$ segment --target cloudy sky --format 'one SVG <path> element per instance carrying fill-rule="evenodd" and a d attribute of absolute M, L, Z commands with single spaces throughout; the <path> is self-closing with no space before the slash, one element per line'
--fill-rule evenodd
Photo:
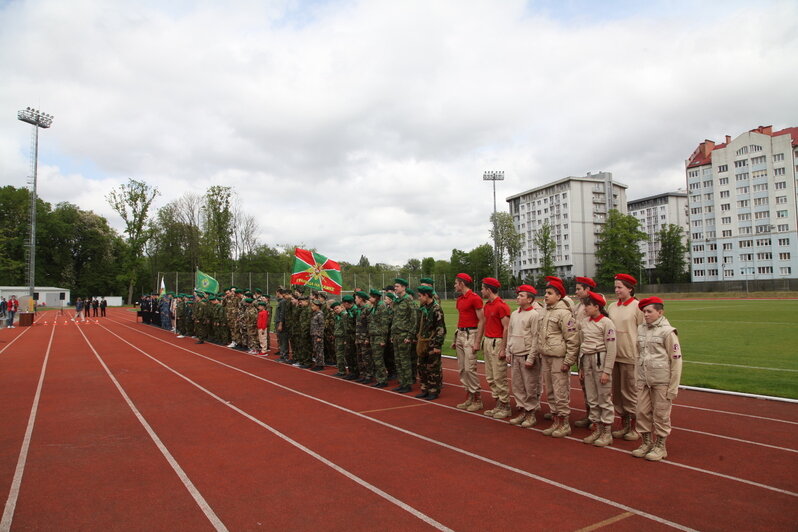
<path fill-rule="evenodd" d="M 499 210 L 506 210 L 506 196 L 570 175 L 607 170 L 629 187 L 629 199 L 684 187 L 684 161 L 700 141 L 738 135 L 759 125 L 798 126 L 798 30 L 798 2 L 787 1 L 576 1 L 468 0 L 144 1 L 82 0 L 0 1 L 0 180 L 2 185 L 24 186 L 29 172 L 30 126 L 15 119 L 17 110 L 31 106 L 55 115 L 53 128 L 40 132 L 39 195 L 51 203 L 70 201 L 105 216 L 120 230 L 121 221 L 103 199 L 109 190 L 133 176 L 161 189 L 158 205 L 216 184 L 235 187 L 245 211 L 258 214 L 262 243 L 304 243 L 337 260 L 405 263 L 410 257 L 448 259 L 452 248 L 469 249 L 487 241 L 493 191 L 481 178 L 484 170 L 503 170 L 507 177 L 498 187 Z"/>

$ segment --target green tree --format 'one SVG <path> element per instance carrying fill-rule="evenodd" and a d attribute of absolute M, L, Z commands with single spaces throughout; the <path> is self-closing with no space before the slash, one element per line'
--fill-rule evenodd
<path fill-rule="evenodd" d="M 121 275 L 128 284 L 128 294 L 127 303 L 132 304 L 133 288 L 138 278 L 143 259 L 142 252 L 152 234 L 149 224 L 149 213 L 153 200 L 159 193 L 157 188 L 153 187 L 142 181 L 129 179 L 128 182 L 111 191 L 106 198 L 111 207 L 118 213 L 125 223 L 126 242 L 127 246 L 125 261 L 125 270 Z"/>
<path fill-rule="evenodd" d="M 628 273 L 639 277 L 643 265 L 643 255 L 640 249 L 639 244 L 648 240 L 647 235 L 640 229 L 639 222 L 634 216 L 624 214 L 613 208 L 608 214 L 607 220 L 598 237 L 596 245 L 597 281 L 600 285 L 612 285 L 615 273 Z"/>
<path fill-rule="evenodd" d="M 688 247 L 684 240 L 684 234 L 683 230 L 680 226 L 672 224 L 668 224 L 659 231 L 655 238 L 659 241 L 660 245 L 659 253 L 655 267 L 655 271 L 658 282 L 665 283 L 674 283 L 683 282 L 688 280 L 687 264 L 685 258 L 688 251 Z"/>
<path fill-rule="evenodd" d="M 555 275 L 554 256 L 556 249 L 556 243 L 552 236 L 552 229 L 548 220 L 544 220 L 543 224 L 540 229 L 536 230 L 533 234 L 533 245 L 538 251 L 540 258 L 540 267 L 541 277 Z"/>
<path fill-rule="evenodd" d="M 432 257 L 426 257 L 421 260 L 421 273 L 424 275 L 430 275 L 434 274 L 435 264 L 436 260 Z"/>
<path fill-rule="evenodd" d="M 516 230 L 511 213 L 505 212 L 497 212 L 490 215 L 491 226 L 490 235 L 497 245 L 499 255 L 498 259 L 500 264 L 506 268 L 510 266 L 519 255 L 522 245 L 522 235 Z"/>
<path fill-rule="evenodd" d="M 414 258 L 410 258 L 407 262 L 402 268 L 402 272 L 409 274 L 416 274 L 421 272 L 421 260 Z"/>
<path fill-rule="evenodd" d="M 211 271 L 228 271 L 232 266 L 233 232 L 234 232 L 232 204 L 232 187 L 215 185 L 209 188 L 205 196 L 205 202 L 202 208 L 203 223 L 202 246 L 202 254 L 201 267 Z"/>

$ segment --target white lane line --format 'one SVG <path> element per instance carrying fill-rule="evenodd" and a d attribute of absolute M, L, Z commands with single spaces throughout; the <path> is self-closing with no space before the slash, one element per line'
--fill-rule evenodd
<path fill-rule="evenodd" d="M 52 327 L 51 333 L 39 378 L 31 409 L 27 426 L 8 497 L 4 509 L 2 520 L 0 520 L 0 532 L 8 532 L 11 526 L 21 484 L 36 418 L 48 361 L 52 346 L 55 331 L 55 327 Z M 19 335 L 20 337 L 24 332 Z"/>
<path fill-rule="evenodd" d="M 92 351 L 102 367 L 129 407 L 174 471 L 197 504 L 215 529 L 220 532 L 227 532 L 227 528 L 219 518 L 179 464 L 160 439 L 119 383 L 95 349 L 80 327 L 76 327 Z"/>
<path fill-rule="evenodd" d="M 0 355 L 13 344 L 21 337 L 31 329 L 31 327 L 26 327 L 21 333 L 16 336 L 4 347 L 0 351 Z M 46 311 L 34 321 L 37 322 L 50 311 Z"/>
<path fill-rule="evenodd" d="M 649 513 L 606 498 L 503 463 L 439 441 L 360 413 L 313 396 L 262 377 L 180 346 L 122 324 L 122 325 L 142 334 L 150 337 L 204 359 L 269 384 L 273 386 L 342 411 L 393 430 L 466 456 L 538 481 L 616 508 L 628 511 L 651 520 L 680 530 L 689 531 L 695 530 L 688 527 Z M 112 331 L 106 329 L 124 342 L 141 351 Z M 252 355 L 246 355 L 274 363 L 275 361 Z M 165 364 L 153 358 L 158 363 L 180 375 Z M 332 379 L 330 375 L 320 374 L 321 376 Z M 381 392 L 386 391 L 368 387 Z M 432 403 L 438 406 L 449 407 Z"/>
<path fill-rule="evenodd" d="M 738 368 L 747 369 L 764 370 L 782 372 L 794 372 L 798 373 L 798 369 L 777 368 L 769 367 L 752 366 L 722 363 L 715 363 L 699 361 L 689 360 L 684 360 L 685 364 L 686 363 L 715 366 L 720 366 Z"/>
<path fill-rule="evenodd" d="M 317 401 L 354 414 L 359 415 L 359 413 L 300 392 L 246 371 L 219 361 L 173 343 L 124 324 L 115 322 L 140 334 L 145 335 L 182 350 L 251 376 L 255 378 Z M 684 464 L 670 460 L 666 460 L 660 463 L 670 466 L 691 470 L 764 489 L 791 496 L 798 497 L 798 493 L 764 484 L 758 482 Z M 494 421 L 507 426 L 506 422 L 487 417 L 479 413 L 467 412 L 445 404 L 433 403 L 437 407 L 450 409 L 461 414 L 475 415 L 484 420 Z M 627 454 L 632 452 L 609 445 L 606 449 Z M 280 363 L 267 358 L 251 355 L 256 358 L 277 364 Z M 384 393 L 392 393 L 383 389 L 364 387 L 371 390 Z M 582 439 L 568 436 L 567 439 L 581 443 Z M 405 396 L 406 399 L 428 403 L 424 400 Z M 335 377 L 317 372 L 318 375 L 332 379 Z M 231 349 L 234 353 L 249 356 L 245 353 Z M 406 430 L 390 425 L 385 425 L 400 431 Z M 544 429 L 532 428 L 531 430 L 540 432 Z M 383 424 L 379 420 L 368 418 L 377 422 Z M 348 382 L 352 385 L 357 385 L 356 383 Z M 418 435 L 421 439 L 426 437 Z M 215 346 L 225 349 L 223 346 Z M 414 435 L 415 433 L 407 432 Z"/>
<path fill-rule="evenodd" d="M 722 323 L 726 324 L 733 323 L 747 324 L 760 325 L 787 325 L 794 326 L 797 324 L 794 322 L 783 322 L 761 321 L 747 321 L 725 320 L 707 320 L 687 319 L 685 320 L 679 320 L 679 323 Z"/>
<path fill-rule="evenodd" d="M 255 423 L 344 476 L 409 513 L 424 522 L 441 531 L 453 532 L 452 530 L 420 511 L 375 486 L 331 461 L 248 413 L 232 404 L 169 366 L 126 340 L 101 324 L 101 327 L 134 349 L 138 351 L 174 374 L 229 408 Z"/>

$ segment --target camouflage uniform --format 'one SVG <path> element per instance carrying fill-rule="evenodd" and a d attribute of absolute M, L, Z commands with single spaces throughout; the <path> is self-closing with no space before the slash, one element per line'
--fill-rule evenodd
<path fill-rule="evenodd" d="M 411 352 L 411 383 L 416 382 L 418 375 L 418 365 L 417 342 L 417 336 L 414 334 L 411 340 L 412 347 Z M 420 317 L 419 302 L 411 296 L 410 299 L 414 314 L 415 326 L 415 333 L 419 331 L 420 321 Z"/>
<path fill-rule="evenodd" d="M 356 322 L 355 332 L 357 355 L 357 361 L 360 375 L 364 382 L 372 380 L 374 373 L 374 368 L 371 348 L 369 340 L 369 320 L 371 312 L 371 306 L 367 303 L 357 309 L 356 314 Z"/>
<path fill-rule="evenodd" d="M 346 309 L 338 313 L 333 313 L 333 332 L 335 344 L 335 356 L 338 373 L 342 375 L 346 373 L 346 354 L 347 330 L 349 322 Z"/>
<path fill-rule="evenodd" d="M 246 331 L 247 345 L 249 349 L 257 349 L 259 352 L 259 343 L 257 327 L 257 317 L 258 311 L 254 303 L 249 303 L 245 305 L 244 320 L 244 326 Z"/>
<path fill-rule="evenodd" d="M 222 304 L 214 305 L 215 314 L 214 318 L 216 329 L 216 338 L 219 343 L 225 345 L 229 344 L 231 340 L 230 331 L 228 324 L 226 309 Z"/>
<path fill-rule="evenodd" d="M 385 363 L 384 355 L 389 339 L 390 317 L 388 313 L 388 306 L 381 300 L 371 307 L 368 327 L 374 375 L 378 383 L 386 383 L 388 374 Z"/>
<path fill-rule="evenodd" d="M 385 325 L 388 332 L 387 337 L 387 342 L 384 351 L 384 356 L 385 366 L 388 373 L 388 379 L 395 379 L 397 374 L 393 345 L 390 334 L 393 318 L 393 305 L 386 305 Z"/>
<path fill-rule="evenodd" d="M 290 343 L 290 349 L 293 362 L 297 363 L 300 359 L 300 344 L 299 346 L 300 326 L 299 319 L 301 310 L 299 306 L 298 302 L 292 302 L 288 308 L 287 317 L 289 323 Z"/>
<path fill-rule="evenodd" d="M 335 317 L 335 311 L 326 305 L 322 309 L 324 316 L 324 321 L 325 325 L 324 330 L 324 343 L 325 363 L 329 365 L 332 364 L 336 364 L 336 356 L 334 330 Z"/>
<path fill-rule="evenodd" d="M 355 308 L 353 305 L 352 309 L 344 310 L 345 319 L 347 323 L 346 328 L 346 341 L 345 358 L 349 373 L 351 376 L 359 377 L 359 370 L 357 362 L 355 339 Z"/>
<path fill-rule="evenodd" d="M 413 346 L 410 341 L 416 337 L 416 314 L 412 298 L 406 294 L 395 300 L 393 308 L 394 312 L 391 328 L 391 336 L 393 344 L 399 382 L 400 387 L 410 387 L 413 382 L 412 370 Z"/>
<path fill-rule="evenodd" d="M 194 304 L 193 300 L 187 300 L 183 308 L 184 324 L 185 336 L 195 336 L 195 329 L 194 318 L 193 314 Z"/>
<path fill-rule="evenodd" d="M 300 307 L 299 320 L 299 327 L 298 342 L 300 347 L 299 351 L 300 357 L 299 363 L 306 365 L 310 365 L 311 361 L 312 346 L 310 335 L 310 326 L 311 310 L 309 305 L 305 304 Z"/>
<path fill-rule="evenodd" d="M 249 348 L 249 338 L 247 333 L 246 320 L 247 305 L 244 303 L 243 299 L 239 299 L 239 305 L 236 311 L 234 340 L 237 334 L 239 340 L 235 342 L 241 347 Z"/>
<path fill-rule="evenodd" d="M 280 325 L 282 325 L 281 330 L 277 330 L 277 335 L 279 350 L 279 354 L 281 358 L 287 358 L 289 351 L 289 344 L 288 340 L 289 336 L 289 332 L 287 320 L 287 315 L 290 303 L 285 297 L 280 296 L 277 305 L 276 313 L 274 321 L 277 329 Z"/>
<path fill-rule="evenodd" d="M 440 392 L 442 386 L 441 351 L 446 335 L 446 328 L 443 311 L 439 304 L 434 299 L 431 303 L 421 306 L 417 348 L 419 373 L 421 390 L 436 394 Z M 438 353 L 433 352 L 438 349 Z"/>
<path fill-rule="evenodd" d="M 175 323 L 176 333 L 179 335 L 184 335 L 185 327 L 184 311 L 185 303 L 182 298 L 177 300 L 175 307 Z"/>
<path fill-rule="evenodd" d="M 313 362 L 315 366 L 324 366 L 324 316 L 323 311 L 319 310 L 312 313 L 310 323 L 310 335 L 312 340 L 313 354 Z"/>
<path fill-rule="evenodd" d="M 226 311 L 227 325 L 230 332 L 231 341 L 237 343 L 240 339 L 237 333 L 236 320 L 240 303 L 240 298 L 235 294 L 231 294 L 228 300 L 228 303 L 225 309 Z"/>
<path fill-rule="evenodd" d="M 208 337 L 208 331 L 207 310 L 208 304 L 206 300 L 200 299 L 194 306 L 194 312 L 195 328 L 197 339 L 204 342 Z"/>

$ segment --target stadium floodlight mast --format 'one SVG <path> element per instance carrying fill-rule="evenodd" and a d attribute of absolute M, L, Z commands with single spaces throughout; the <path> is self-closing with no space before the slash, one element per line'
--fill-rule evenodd
<path fill-rule="evenodd" d="M 493 219 L 494 243 L 494 277 L 498 280 L 498 236 L 497 219 L 496 196 L 496 181 L 504 181 L 504 171 L 485 171 L 483 174 L 483 181 L 493 181 L 493 210 L 494 214 Z"/>
<path fill-rule="evenodd" d="M 18 111 L 18 119 L 34 126 L 33 139 L 33 143 L 31 156 L 32 174 L 30 178 L 31 190 L 30 213 L 30 226 L 29 259 L 28 265 L 29 271 L 28 279 L 29 283 L 29 295 L 32 302 L 34 297 L 35 283 L 35 262 L 36 240 L 36 212 L 37 190 L 38 144 L 38 132 L 39 128 L 45 129 L 50 128 L 54 117 L 40 110 L 34 109 L 28 107 L 24 110 Z"/>

